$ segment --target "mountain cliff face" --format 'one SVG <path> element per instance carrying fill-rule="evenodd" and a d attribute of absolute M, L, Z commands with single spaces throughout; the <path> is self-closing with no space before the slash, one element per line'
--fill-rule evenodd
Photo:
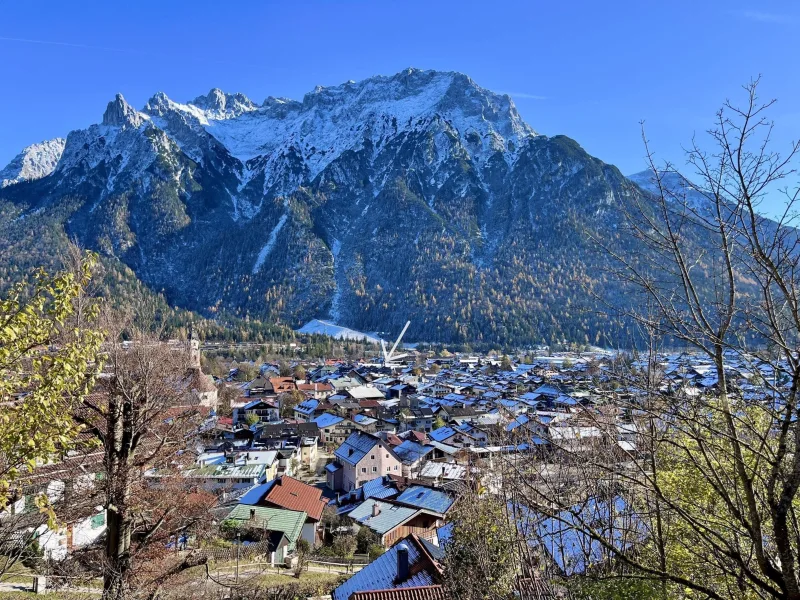
<path fill-rule="evenodd" d="M 164 294 L 171 303 L 212 316 L 220 312 L 299 326 L 313 317 L 327 318 L 362 331 L 394 331 L 410 318 L 409 340 L 535 343 L 566 340 L 584 343 L 624 342 L 625 327 L 596 313 L 595 293 L 615 299 L 621 294 L 603 273 L 604 259 L 593 251 L 588 236 L 619 239 L 620 207 L 641 192 L 614 167 L 590 156 L 572 139 L 539 135 L 521 119 L 510 97 L 484 90 L 463 74 L 408 69 L 395 75 L 313 90 L 300 101 L 269 97 L 260 106 L 244 96 L 215 90 L 184 104 L 158 93 L 140 111 L 129 106 L 120 94 L 110 102 L 100 124 L 70 133 L 65 141 L 46 142 L 47 151 L 25 151 L 1 174 L 6 229 L 30 215 L 49 214 L 63 233 L 128 266 L 145 285 Z"/>

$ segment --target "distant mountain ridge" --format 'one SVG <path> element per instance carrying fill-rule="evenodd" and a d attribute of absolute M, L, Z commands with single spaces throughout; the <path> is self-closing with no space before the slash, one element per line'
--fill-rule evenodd
<path fill-rule="evenodd" d="M 269 97 L 262 103 L 216 89 L 183 104 L 157 93 L 138 111 L 117 94 L 98 124 L 69 133 L 61 148 L 56 140 L 4 169 L 0 226 L 12 230 L 24 215 L 48 215 L 50 226 L 128 267 L 147 287 L 163 293 L 172 304 L 213 316 L 222 313 L 298 326 L 317 317 L 361 331 L 395 331 L 410 318 L 409 340 L 524 344 L 567 340 L 595 344 L 616 344 L 632 335 L 626 325 L 600 313 L 595 294 L 624 302 L 624 293 L 604 275 L 604 258 L 595 252 L 586 234 L 622 243 L 620 206 L 643 192 L 615 168 L 589 155 L 569 137 L 540 135 L 521 119 L 510 97 L 485 90 L 461 73 L 408 69 L 398 73 L 311 91 L 300 101 Z"/>

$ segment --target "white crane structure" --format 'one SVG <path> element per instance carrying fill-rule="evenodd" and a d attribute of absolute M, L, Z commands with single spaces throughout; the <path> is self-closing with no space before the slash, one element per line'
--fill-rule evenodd
<path fill-rule="evenodd" d="M 401 366 L 397 361 L 407 356 L 407 354 L 395 354 L 395 352 L 411 322 L 407 321 L 400 334 L 391 349 L 387 352 L 385 342 L 381 339 L 381 344 L 383 355 L 383 365 L 390 368 L 396 368 Z"/>

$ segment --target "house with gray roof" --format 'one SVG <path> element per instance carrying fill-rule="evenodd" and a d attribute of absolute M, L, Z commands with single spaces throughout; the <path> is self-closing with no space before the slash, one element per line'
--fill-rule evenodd
<path fill-rule="evenodd" d="M 379 536 L 381 544 L 385 547 L 390 547 L 402 538 L 413 533 L 424 539 L 431 540 L 435 539 L 436 529 L 444 523 L 440 514 L 434 510 L 420 507 L 403 505 L 395 500 L 380 500 L 373 498 L 366 500 L 352 510 L 348 512 L 347 516 L 361 526 L 367 527 Z"/>
<path fill-rule="evenodd" d="M 382 475 L 393 474 L 398 476 L 401 472 L 401 462 L 389 445 L 377 436 L 359 431 L 353 431 L 335 451 L 336 462 L 327 466 L 327 485 L 334 491 L 342 490 L 347 491 L 360 487 L 363 483 Z"/>

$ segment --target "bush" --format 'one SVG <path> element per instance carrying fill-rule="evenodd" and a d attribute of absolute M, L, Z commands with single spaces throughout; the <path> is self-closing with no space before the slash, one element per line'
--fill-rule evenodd
<path fill-rule="evenodd" d="M 366 554 L 371 546 L 376 545 L 380 546 L 380 537 L 370 529 L 366 527 L 361 527 L 356 535 L 357 547 L 357 552 L 361 554 Z"/>
<path fill-rule="evenodd" d="M 234 539 L 237 533 L 241 532 L 241 524 L 239 521 L 232 519 L 226 519 L 220 523 L 219 527 L 219 531 L 221 536 L 226 539 Z"/>
<path fill-rule="evenodd" d="M 334 537 L 332 547 L 337 556 L 345 558 L 351 558 L 354 554 L 357 548 L 358 543 L 355 535 L 349 534 L 341 534 Z"/>
<path fill-rule="evenodd" d="M 45 564 L 43 551 L 40 547 L 36 539 L 29 541 L 20 557 L 22 564 L 29 569 L 35 572 L 44 572 L 43 568 Z"/>

